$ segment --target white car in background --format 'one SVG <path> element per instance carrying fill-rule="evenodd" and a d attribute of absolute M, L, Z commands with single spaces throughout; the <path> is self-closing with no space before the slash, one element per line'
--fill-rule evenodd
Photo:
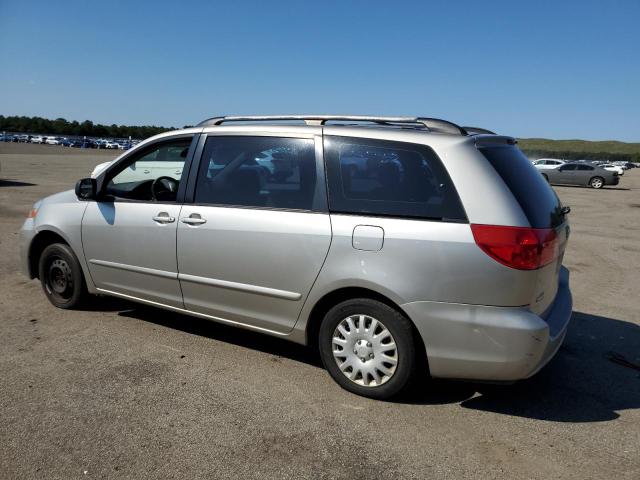
<path fill-rule="evenodd" d="M 556 159 L 538 159 L 533 162 L 534 167 L 542 170 L 549 169 L 553 169 L 557 168 L 566 163 L 564 160 Z"/>
<path fill-rule="evenodd" d="M 34 136 L 30 139 L 30 143 L 39 144 L 43 144 L 44 142 L 44 138 L 41 136 Z"/>
<path fill-rule="evenodd" d="M 95 167 L 94 168 L 90 176 L 93 178 L 95 178 L 111 164 L 114 160 L 113 161 L 105 162 L 99 164 Z"/>
<path fill-rule="evenodd" d="M 147 155 L 142 157 L 119 173 L 118 176 L 120 183 L 129 183 L 138 182 L 163 176 L 167 176 L 178 180 L 181 178 L 184 161 L 172 161 L 171 158 L 186 158 L 188 148 L 178 147 L 171 145 L 151 152 Z M 95 178 L 120 157 L 111 161 L 102 163 L 96 166 L 92 172 L 90 177 Z"/>
<path fill-rule="evenodd" d="M 44 143 L 51 145 L 60 145 L 60 144 L 64 139 L 61 137 L 47 137 Z"/>
<path fill-rule="evenodd" d="M 608 171 L 617 172 L 619 176 L 620 176 L 624 175 L 624 171 L 625 169 L 620 166 L 612 164 L 599 164 L 598 166 Z"/>

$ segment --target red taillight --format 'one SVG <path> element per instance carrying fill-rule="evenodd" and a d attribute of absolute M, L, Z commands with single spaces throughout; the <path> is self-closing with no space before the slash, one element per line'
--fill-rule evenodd
<path fill-rule="evenodd" d="M 476 243 L 484 252 L 497 261 L 509 267 L 522 270 L 533 270 L 544 266 L 552 262 L 557 258 L 559 251 L 558 239 L 554 229 L 538 229 L 526 227 L 520 227 L 485 225 L 472 224 L 471 228 Z"/>

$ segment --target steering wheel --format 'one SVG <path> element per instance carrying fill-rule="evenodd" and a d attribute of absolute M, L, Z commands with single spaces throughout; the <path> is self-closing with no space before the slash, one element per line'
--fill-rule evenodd
<path fill-rule="evenodd" d="M 168 200 L 175 200 L 178 187 L 178 181 L 172 177 L 166 176 L 162 176 L 157 178 L 152 182 L 151 187 L 151 193 L 152 199 L 157 201 Z"/>

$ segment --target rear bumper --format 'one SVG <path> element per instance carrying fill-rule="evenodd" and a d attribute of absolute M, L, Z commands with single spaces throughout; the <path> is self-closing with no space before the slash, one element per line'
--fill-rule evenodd
<path fill-rule="evenodd" d="M 514 381 L 532 376 L 551 360 L 563 342 L 572 313 L 572 299 L 569 287 L 569 271 L 562 266 L 557 294 L 553 304 L 541 318 L 524 307 L 500 307 L 432 302 L 412 302 L 401 306 L 414 322 L 425 344 L 431 376 L 435 377 L 491 381 Z"/>

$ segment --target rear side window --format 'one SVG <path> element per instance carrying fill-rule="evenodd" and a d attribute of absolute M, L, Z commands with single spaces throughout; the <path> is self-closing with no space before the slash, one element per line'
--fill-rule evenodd
<path fill-rule="evenodd" d="M 436 220 L 466 221 L 466 217 L 452 182 L 439 159 L 429 147 L 417 144 L 380 140 L 331 136 L 326 136 L 324 146 L 329 185 L 329 207 L 333 212 L 369 215 L 412 217 Z"/>
<path fill-rule="evenodd" d="M 481 147 L 480 150 L 503 180 L 519 203 L 533 228 L 554 228 L 562 224 L 563 220 L 560 201 L 555 193 L 540 173 L 533 167 L 525 156 L 516 146 L 504 146 Z"/>
<path fill-rule="evenodd" d="M 229 136 L 212 136 L 207 139 L 200 164 L 195 194 L 195 203 L 305 210 L 313 210 L 316 193 L 317 182 L 314 140 L 307 139 L 271 137 Z"/>

